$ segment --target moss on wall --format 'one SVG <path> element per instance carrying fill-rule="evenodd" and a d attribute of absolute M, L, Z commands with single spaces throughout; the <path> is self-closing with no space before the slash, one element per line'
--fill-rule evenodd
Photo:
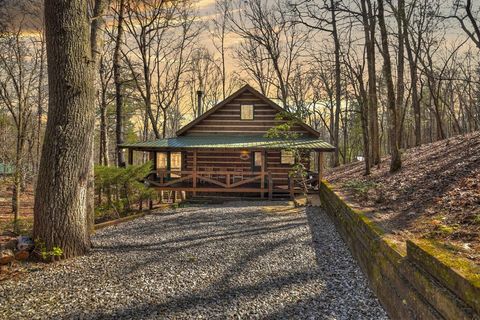
<path fill-rule="evenodd" d="M 408 256 L 411 251 L 407 250 L 407 254 L 397 249 L 397 245 L 385 238 L 385 232 L 365 215 L 362 211 L 352 209 L 348 203 L 334 192 L 333 188 L 326 182 L 322 182 L 319 192 L 322 204 L 369 280 L 370 285 L 391 317 L 395 319 L 480 319 L 477 303 L 479 298 L 475 290 L 468 291 L 465 295 L 452 289 L 454 284 L 462 281 L 457 279 L 451 281 L 450 285 L 431 275 L 438 272 L 439 268 L 429 269 L 432 259 L 422 259 L 430 264 L 418 264 L 416 260 Z M 456 267 L 452 264 L 445 263 L 441 264 L 448 269 L 459 268 L 471 276 L 461 277 L 475 287 L 478 279 L 475 269 L 466 272 L 464 264 Z M 423 255 L 435 255 L 435 260 L 441 261 L 443 255 L 436 256 L 439 249 L 430 244 L 428 248 L 421 250 Z M 420 260 L 420 255 L 417 250 L 417 256 Z M 442 269 L 442 276 L 446 271 Z M 467 286 L 463 282 L 463 287 Z"/>

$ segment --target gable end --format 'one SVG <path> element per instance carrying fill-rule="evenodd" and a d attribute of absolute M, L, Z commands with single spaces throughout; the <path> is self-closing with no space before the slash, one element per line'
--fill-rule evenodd
<path fill-rule="evenodd" d="M 244 135 L 263 135 L 271 128 L 285 122 L 285 120 L 279 120 L 275 118 L 277 114 L 285 110 L 247 84 L 243 87 L 185 126 L 177 131 L 177 136 L 198 135 L 196 136 L 215 135 L 241 136 Z M 293 129 L 304 136 L 319 137 L 319 133 L 308 125 L 302 122 L 295 126 Z M 241 105 L 253 105 L 253 119 L 241 119 Z"/>

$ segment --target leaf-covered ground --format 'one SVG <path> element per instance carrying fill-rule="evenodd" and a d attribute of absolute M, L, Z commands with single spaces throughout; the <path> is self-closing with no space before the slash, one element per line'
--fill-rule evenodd
<path fill-rule="evenodd" d="M 364 164 L 359 162 L 333 169 L 326 174 L 326 179 L 348 197 L 350 202 L 368 211 L 371 218 L 377 222 L 389 233 L 389 237 L 401 244 L 408 238 L 429 238 L 443 241 L 460 254 L 480 264 L 480 131 L 460 136 L 407 150 L 402 154 L 403 166 L 401 171 L 394 174 L 389 173 L 389 158 L 383 158 L 379 168 L 372 168 L 372 174 L 364 177 Z"/>
<path fill-rule="evenodd" d="M 0 180 L 0 234 L 7 230 L 13 230 L 12 194 L 13 191 L 11 178 L 2 178 Z M 33 186 L 31 182 L 27 182 L 21 194 L 20 199 L 19 225 L 21 233 L 26 234 L 30 233 L 33 222 L 33 207 L 34 199 Z"/>

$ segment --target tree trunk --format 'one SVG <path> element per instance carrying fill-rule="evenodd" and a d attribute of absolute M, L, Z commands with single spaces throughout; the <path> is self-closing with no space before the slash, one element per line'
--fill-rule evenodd
<path fill-rule="evenodd" d="M 12 196 L 12 210 L 14 214 L 14 219 L 13 224 L 15 233 L 18 232 L 18 221 L 20 206 L 20 198 L 22 186 L 23 170 L 23 152 L 25 139 L 24 135 L 23 112 L 21 107 L 18 114 L 18 120 L 19 122 L 17 130 L 16 155 L 15 159 L 14 180 Z"/>
<path fill-rule="evenodd" d="M 103 89 L 100 111 L 100 147 L 99 162 L 101 165 L 108 166 L 109 164 L 108 149 L 108 145 L 107 122 L 107 117 L 106 113 L 107 109 L 106 92 Z"/>
<path fill-rule="evenodd" d="M 120 0 L 119 15 L 118 19 L 117 32 L 114 52 L 113 59 L 113 66 L 115 89 L 116 113 L 116 144 L 117 162 L 117 166 L 122 167 L 126 166 L 125 159 L 123 150 L 117 147 L 124 142 L 123 117 L 123 99 L 122 84 L 120 70 L 120 51 L 124 32 L 123 28 L 124 16 L 125 4 L 125 0 Z"/>
<path fill-rule="evenodd" d="M 365 43 L 367 58 L 368 80 L 368 104 L 369 124 L 370 150 L 371 165 L 378 165 L 380 162 L 380 146 L 379 137 L 378 114 L 378 103 L 376 83 L 375 39 L 375 18 L 370 0 L 361 0 L 362 13 L 362 17 L 364 28 Z"/>
<path fill-rule="evenodd" d="M 163 120 L 162 127 L 162 138 L 164 139 L 166 138 L 167 124 L 168 119 L 167 108 L 161 108 L 162 110 L 162 122 Z"/>
<path fill-rule="evenodd" d="M 37 121 L 36 148 L 35 171 L 38 174 L 40 158 L 41 144 L 41 135 L 43 103 L 44 103 L 44 87 L 43 89 L 45 58 L 45 45 L 44 36 L 42 35 L 42 43 L 41 47 L 39 73 L 38 85 L 37 108 Z"/>
<path fill-rule="evenodd" d="M 339 156 L 339 126 L 341 106 L 341 75 L 340 52 L 340 44 L 337 31 L 335 4 L 334 0 L 330 1 L 331 6 L 332 30 L 332 34 L 334 42 L 335 68 L 335 108 L 334 133 L 334 144 L 335 148 L 334 155 L 333 166 L 336 167 L 340 165 Z"/>
<path fill-rule="evenodd" d="M 91 47 L 89 39 L 90 31 L 90 24 L 87 12 L 87 0 L 65 0 L 61 1 L 45 0 L 45 26 L 47 46 L 49 97 L 48 117 L 36 191 L 33 237 L 45 244 L 46 249 L 51 250 L 54 246 L 62 248 L 64 258 L 83 254 L 90 248 L 89 231 L 86 223 L 88 212 L 88 190 L 90 163 L 94 126 L 94 90 L 92 70 Z"/>
<path fill-rule="evenodd" d="M 422 144 L 421 135 L 421 114 L 420 99 L 418 91 L 418 80 L 417 67 L 418 51 L 416 51 L 414 57 L 409 37 L 408 26 L 405 16 L 404 15 L 403 22 L 403 26 L 405 37 L 405 44 L 409 65 L 410 77 L 412 92 L 412 105 L 414 117 L 415 146 L 419 146 Z"/>
<path fill-rule="evenodd" d="M 397 116 L 396 131 L 397 129 L 396 138 L 397 139 L 396 143 L 399 148 L 401 147 L 402 130 L 403 126 L 403 121 L 404 117 L 401 117 L 402 121 L 397 120 L 402 113 L 404 102 L 405 85 L 404 82 L 405 60 L 405 54 L 404 50 L 405 46 L 405 35 L 403 27 L 402 27 L 405 22 L 405 0 L 398 0 L 397 18 L 398 40 L 397 77 L 396 98 L 396 110 Z"/>
<path fill-rule="evenodd" d="M 385 22 L 383 0 L 378 0 L 378 15 L 381 38 L 382 54 L 384 61 L 384 71 L 387 88 L 387 106 L 389 114 L 389 132 L 391 155 L 390 172 L 395 172 L 401 169 L 401 158 L 398 146 L 398 126 L 395 93 L 392 75 L 390 54 L 389 51 L 388 36 Z"/>
<path fill-rule="evenodd" d="M 106 0 L 95 0 L 92 21 L 90 27 L 90 37 L 91 57 L 92 63 L 89 64 L 92 69 L 90 74 L 92 77 L 92 83 L 95 83 L 95 76 L 99 67 L 99 51 L 103 44 L 99 35 L 99 29 L 104 25 L 104 20 L 102 16 L 106 5 Z M 94 167 L 95 163 L 94 152 L 95 151 L 94 138 L 91 142 L 90 159 L 90 164 L 88 181 L 87 202 L 87 225 L 90 233 L 94 233 L 95 211 L 95 182 Z"/>

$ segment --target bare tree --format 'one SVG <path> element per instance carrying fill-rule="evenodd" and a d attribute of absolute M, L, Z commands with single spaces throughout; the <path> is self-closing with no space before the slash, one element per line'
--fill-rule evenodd
<path fill-rule="evenodd" d="M 227 91 L 226 85 L 226 50 L 227 24 L 227 16 L 230 9 L 231 4 L 231 0 L 217 0 L 215 4 L 216 12 L 216 17 L 213 21 L 213 29 L 211 32 L 212 37 L 214 46 L 220 55 L 221 67 L 222 93 L 223 99 L 225 99 Z"/>
<path fill-rule="evenodd" d="M 193 15 L 191 6 L 187 3 L 180 3 L 176 5 L 164 5 L 164 0 L 145 0 L 129 3 L 126 12 L 125 25 L 128 31 L 123 54 L 126 63 L 129 69 L 137 90 L 141 97 L 145 106 L 146 116 L 156 138 L 166 137 L 167 117 L 167 109 L 171 107 L 173 101 L 176 97 L 181 85 L 181 78 L 187 69 L 187 63 L 192 50 L 192 45 L 197 36 L 200 29 L 195 29 L 195 19 Z M 162 127 L 158 126 L 160 118 L 162 122 Z"/>
<path fill-rule="evenodd" d="M 125 0 L 118 0 L 118 9 L 115 10 L 117 19 L 116 20 L 117 24 L 116 27 L 115 44 L 113 58 L 113 68 L 115 87 L 116 118 L 116 148 L 117 166 L 121 167 L 125 165 L 125 160 L 123 150 L 118 147 L 124 142 L 124 138 L 123 111 L 124 107 L 121 71 L 121 49 L 124 37 L 124 24 Z"/>
<path fill-rule="evenodd" d="M 448 19 L 454 19 L 458 22 L 462 29 L 479 49 L 480 49 L 480 24 L 479 19 L 480 7 L 474 8 L 472 0 L 454 0 L 453 5 L 453 11 L 451 15 L 445 16 L 441 16 Z"/>
<path fill-rule="evenodd" d="M 337 23 L 338 6 L 338 2 L 331 0 L 329 2 L 325 1 L 322 6 L 309 1 L 305 1 L 292 7 L 296 12 L 296 17 L 300 23 L 312 29 L 327 32 L 330 34 L 333 43 L 334 61 L 334 70 L 335 80 L 334 84 L 335 92 L 335 110 L 332 121 L 333 123 L 333 129 L 332 142 L 335 147 L 333 162 L 334 167 L 340 165 L 339 154 L 339 141 L 340 119 L 342 97 L 341 74 L 341 50 L 340 41 Z"/>
<path fill-rule="evenodd" d="M 0 101 L 4 104 L 11 115 L 16 131 L 15 163 L 15 169 L 13 183 L 12 206 L 12 210 L 14 214 L 14 228 L 17 229 L 18 215 L 20 207 L 20 199 L 21 189 L 25 167 L 25 149 L 28 135 L 28 131 L 32 129 L 32 114 L 34 106 L 36 106 L 36 96 L 33 92 L 37 89 L 38 73 L 38 66 L 43 48 L 37 45 L 33 37 L 26 38 L 22 35 L 24 23 L 17 26 L 8 26 L 6 31 L 0 36 Z M 22 19 L 29 19 L 25 15 Z"/>
<path fill-rule="evenodd" d="M 309 38 L 309 34 L 308 30 L 302 28 L 297 24 L 291 22 L 287 15 L 287 9 L 282 7 L 279 2 L 271 5 L 264 1 L 258 0 L 252 0 L 241 4 L 236 10 L 230 10 L 227 16 L 230 23 L 232 31 L 244 39 L 251 41 L 251 44 L 258 46 L 265 50 L 266 57 L 271 63 L 275 76 L 270 83 L 276 87 L 278 97 L 282 103 L 284 108 L 290 110 L 289 101 L 289 82 L 293 72 L 294 62 L 301 57 L 302 52 L 304 52 Z M 237 16 L 233 12 L 238 12 Z"/>
<path fill-rule="evenodd" d="M 381 37 L 382 54 L 384 62 L 383 67 L 387 90 L 387 106 L 389 114 L 389 134 L 391 153 L 391 157 L 390 172 L 395 172 L 401 169 L 401 157 L 398 144 L 398 123 L 397 102 L 395 96 L 390 54 L 389 42 L 385 19 L 383 0 L 378 0 L 378 19 Z M 401 29 L 399 32 L 403 32 Z"/>
<path fill-rule="evenodd" d="M 235 56 L 242 71 L 246 73 L 256 84 L 262 94 L 268 96 L 270 91 L 272 80 L 274 76 L 274 72 L 271 61 L 268 57 L 268 54 L 264 47 L 260 46 L 254 41 L 251 39 L 244 39 L 236 49 L 235 47 Z"/>

